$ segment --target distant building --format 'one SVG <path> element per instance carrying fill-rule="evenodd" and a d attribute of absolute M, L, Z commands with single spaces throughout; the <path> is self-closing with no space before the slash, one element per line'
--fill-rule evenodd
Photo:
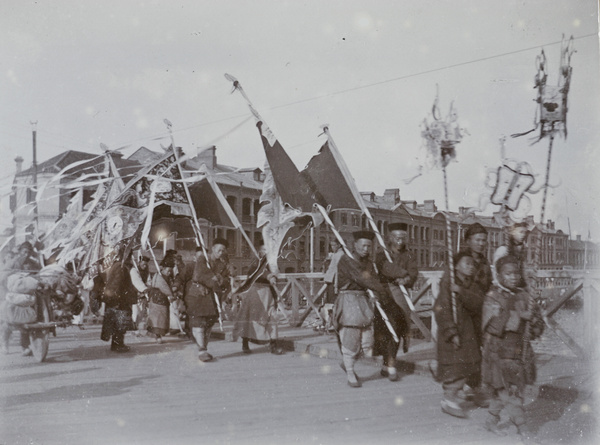
<path fill-rule="evenodd" d="M 34 172 L 33 167 L 23 170 L 21 157 L 16 158 L 17 169 L 13 183 L 13 189 L 10 199 L 10 208 L 13 216 L 14 240 L 17 244 L 29 239 L 33 236 L 37 223 L 38 234 L 43 234 L 53 227 L 56 221 L 62 217 L 70 202 L 77 192 L 77 189 L 67 189 L 62 186 L 86 174 L 101 173 L 105 168 L 105 156 L 101 154 L 93 154 L 79 151 L 69 150 L 51 158 L 37 165 L 36 171 L 37 181 L 37 191 L 34 182 Z M 119 174 L 126 180 L 140 168 L 140 164 L 135 161 L 124 159 L 121 154 L 115 153 L 113 158 Z M 79 205 L 81 209 L 90 199 L 98 186 L 85 187 Z M 64 172 L 58 181 L 50 183 L 64 168 L 74 163 L 87 160 L 70 170 Z M 41 190 L 41 195 L 36 203 L 36 194 Z"/>
<path fill-rule="evenodd" d="M 446 217 L 437 207 L 434 200 L 426 200 L 422 203 L 401 199 L 399 188 L 389 188 L 380 196 L 373 192 L 360 192 L 379 230 L 387 240 L 389 223 L 404 222 L 408 227 L 408 247 L 413 253 L 420 270 L 441 270 L 448 264 Z M 218 164 L 215 145 L 183 163 L 183 170 L 191 174 L 198 171 L 203 164 L 213 172 L 215 180 L 241 223 L 249 239 L 256 245 L 262 240 L 262 232 L 255 227 L 265 175 L 259 167 L 239 168 Z M 599 268 L 599 250 L 596 244 L 581 239 L 569 240 L 568 234 L 556 229 L 553 221 L 548 221 L 543 227 L 535 226 L 527 240 L 527 266 L 538 269 L 577 268 Z M 37 209 L 37 219 L 40 232 L 48 230 L 65 212 L 76 190 L 60 188 L 60 184 L 72 181 L 85 173 L 104 171 L 105 156 L 69 150 L 38 165 L 38 185 L 44 184 L 72 162 L 88 160 L 63 177 L 58 185 L 45 188 Z M 312 271 L 321 272 L 333 234 L 324 224 L 311 230 L 307 228 L 295 228 L 290 231 L 282 249 L 279 265 L 282 272 L 310 272 L 312 251 Z M 11 200 L 11 208 L 17 244 L 29 238 L 35 224 L 33 177 L 33 169 L 21 170 L 22 158 L 16 158 L 17 168 Z M 159 249 L 175 248 L 190 259 L 196 245 L 193 231 L 189 220 L 156 212 L 151 235 L 152 244 Z M 475 216 L 461 206 L 457 212 L 449 212 L 452 242 L 455 251 L 464 245 L 464 232 L 469 225 L 478 222 L 488 229 L 488 260 L 492 261 L 495 250 L 505 242 L 505 233 L 496 216 Z M 230 245 L 230 260 L 236 274 L 245 274 L 254 258 L 248 244 L 237 230 L 228 227 L 214 226 L 201 219 L 201 232 L 209 247 L 217 236 L 226 238 Z M 126 159 L 119 154 L 113 154 L 115 165 L 126 181 L 141 168 L 164 155 L 142 147 Z M 336 210 L 330 214 L 334 224 L 347 243 L 351 245 L 352 231 L 367 228 L 367 218 L 356 210 Z M 91 186 L 84 189 L 81 207 L 90 201 L 96 187 Z M 373 254 L 379 248 L 375 243 Z"/>

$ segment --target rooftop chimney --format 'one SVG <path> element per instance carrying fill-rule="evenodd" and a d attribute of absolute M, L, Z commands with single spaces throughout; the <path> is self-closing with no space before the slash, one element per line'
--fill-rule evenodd
<path fill-rule="evenodd" d="M 21 172 L 22 170 L 22 165 L 24 160 L 21 156 L 17 156 L 14 160 L 16 164 L 16 172 L 17 174 Z"/>
<path fill-rule="evenodd" d="M 435 204 L 435 200 L 424 200 L 424 211 L 433 213 L 437 211 L 437 208 Z"/>
<path fill-rule="evenodd" d="M 392 189 L 386 189 L 383 196 L 385 202 L 394 205 L 399 203 L 400 201 L 400 195 L 399 188 L 394 188 Z"/>
<path fill-rule="evenodd" d="M 212 170 L 216 167 L 217 163 L 216 150 L 216 146 L 213 145 L 207 149 L 198 154 L 196 158 L 199 164 L 206 164 L 207 167 Z"/>

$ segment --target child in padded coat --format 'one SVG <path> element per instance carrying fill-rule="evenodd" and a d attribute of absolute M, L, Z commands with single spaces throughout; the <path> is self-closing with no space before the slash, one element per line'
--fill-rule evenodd
<path fill-rule="evenodd" d="M 518 259 L 509 255 L 499 259 L 496 264 L 498 283 L 486 295 L 483 308 L 483 345 L 482 380 L 494 392 L 489 407 L 489 414 L 486 424 L 486 429 L 501 435 L 505 432 L 498 430 L 501 409 L 505 409 L 511 421 L 516 427 L 520 435 L 528 435 L 523 406 L 523 392 L 526 385 L 534 383 L 536 375 L 533 350 L 530 341 L 542 335 L 544 324 L 538 305 L 524 289 L 519 286 L 522 280 Z"/>

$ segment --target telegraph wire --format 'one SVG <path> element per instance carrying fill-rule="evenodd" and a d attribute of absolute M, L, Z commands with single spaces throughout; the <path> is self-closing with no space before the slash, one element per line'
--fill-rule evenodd
<path fill-rule="evenodd" d="M 285 104 L 275 106 L 270 108 L 270 110 L 278 109 L 298 104 L 346 93 L 381 85 L 433 73 L 467 65 L 477 63 L 533 50 L 538 50 L 542 47 L 555 45 L 563 42 L 563 40 L 542 44 L 526 48 L 475 59 L 432 69 L 384 80 L 368 84 L 341 90 L 335 92 L 309 98 L 303 99 Z M 578 40 L 591 37 L 598 37 L 598 34 L 587 34 L 579 37 L 574 37 L 573 40 Z"/>
<path fill-rule="evenodd" d="M 353 87 L 344 89 L 321 95 L 269 107 L 264 108 L 268 110 L 274 110 L 348 93 L 416 77 L 468 65 L 491 60 L 534 50 L 538 50 L 546 46 L 561 44 L 564 41 L 562 40 L 537 45 L 493 55 L 470 60 L 418 72 Z M 177 129 L 173 129 L 173 133 L 177 133 L 193 129 L 216 124 L 239 118 L 247 118 L 249 113 L 245 113 L 218 119 L 189 126 Z M 159 140 L 169 136 L 168 132 L 162 132 L 157 134 L 129 141 L 130 142 L 115 144 L 121 147 L 126 147 L 135 143 L 147 141 Z M 591 33 L 576 37 L 572 37 L 574 41 L 599 36 L 595 33 Z M 44 142 L 45 145 L 66 149 L 65 144 L 60 145 Z M 40 129 L 41 132 L 55 135 L 63 138 L 65 137 L 47 130 Z M 93 148 L 92 144 L 88 142 L 80 146 L 89 146 Z M 21 126 L 29 128 L 29 126 L 22 124 L 14 124 Z M 23 139 L 29 139 L 29 137 L 22 136 Z M 21 136 L 13 136 L 21 139 Z M 6 134 L 10 133 L 2 132 Z"/>

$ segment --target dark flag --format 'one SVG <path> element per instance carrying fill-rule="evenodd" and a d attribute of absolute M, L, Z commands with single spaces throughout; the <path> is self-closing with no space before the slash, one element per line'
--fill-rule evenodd
<path fill-rule="evenodd" d="M 300 174 L 296 166 L 266 124 L 260 118 L 256 112 L 257 121 L 257 125 L 263 144 L 267 160 L 271 170 L 277 191 L 283 202 L 294 209 L 307 213 L 312 212 L 313 203 L 325 204 L 316 190 L 312 188 L 306 177 Z"/>
<path fill-rule="evenodd" d="M 350 209 L 361 210 L 361 207 L 357 201 L 356 195 L 353 191 L 350 184 L 354 184 L 354 180 L 345 176 L 330 147 L 329 140 L 321 148 L 318 154 L 313 156 L 305 168 L 300 174 L 304 182 L 308 183 L 316 202 L 331 210 L 340 209 Z"/>
<path fill-rule="evenodd" d="M 227 201 L 223 203 L 216 194 L 211 184 L 208 180 L 204 179 L 196 183 L 192 184 L 189 188 L 192 199 L 198 218 L 204 219 L 216 226 L 237 227 L 229 213 L 231 209 Z"/>

